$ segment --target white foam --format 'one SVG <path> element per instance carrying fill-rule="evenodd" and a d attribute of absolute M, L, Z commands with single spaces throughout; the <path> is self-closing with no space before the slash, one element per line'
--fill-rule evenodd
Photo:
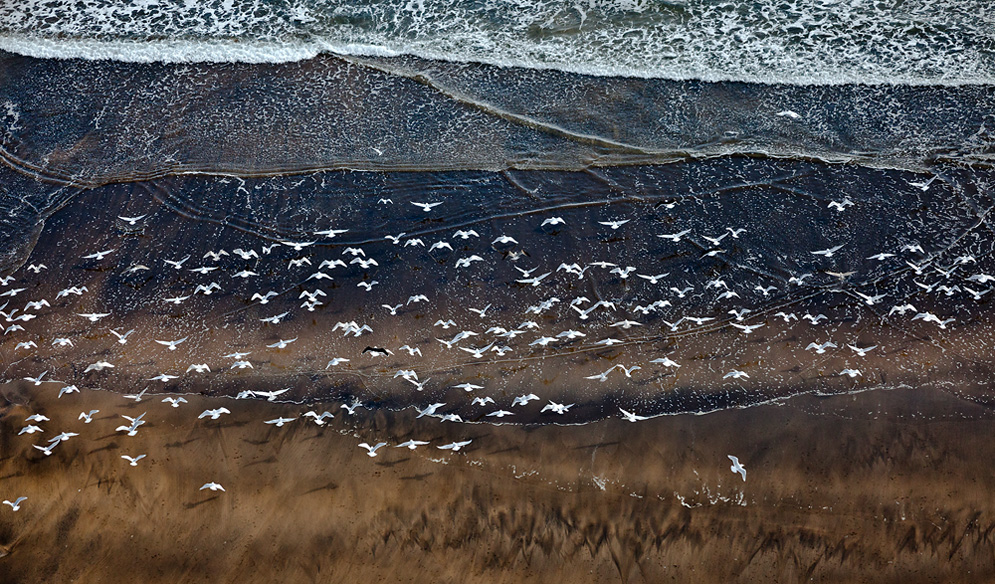
<path fill-rule="evenodd" d="M 680 3 L 659 3 L 642 0 L 610 0 L 582 5 L 561 0 L 420 0 L 401 3 L 372 0 L 294 0 L 278 3 L 262 0 L 134 1 L 125 5 L 115 0 L 23 0 L 0 5 L 0 48 L 10 52 L 45 58 L 113 59 L 122 61 L 275 63 L 312 58 L 321 51 L 360 56 L 412 55 L 424 58 L 572 72 L 590 75 L 693 80 L 832 85 L 837 84 L 995 84 L 995 19 L 988 3 L 980 0 L 948 0 L 941 11 L 929 0 L 909 0 L 897 8 L 880 3 L 827 0 L 687 0 Z"/>

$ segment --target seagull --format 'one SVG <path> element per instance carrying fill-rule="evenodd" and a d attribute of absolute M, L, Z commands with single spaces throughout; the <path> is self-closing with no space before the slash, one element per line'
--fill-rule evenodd
<path fill-rule="evenodd" d="M 289 314 L 289 311 L 285 311 L 285 312 L 274 316 L 258 319 L 262 322 L 269 324 L 279 324 L 282 320 L 284 318 Z"/>
<path fill-rule="evenodd" d="M 267 424 L 272 424 L 277 427 L 281 427 L 287 423 L 295 420 L 298 418 L 289 418 L 279 417 L 276 419 L 270 420 L 263 422 Z"/>
<path fill-rule="evenodd" d="M 473 262 L 478 261 L 484 261 L 483 258 L 478 255 L 474 254 L 466 258 L 461 258 L 457 260 L 455 264 L 456 268 L 469 267 Z"/>
<path fill-rule="evenodd" d="M 624 280 L 628 278 L 629 276 L 636 268 L 631 266 L 627 266 L 626 268 L 615 267 L 608 273 L 613 274 L 617 274 L 620 278 Z"/>
<path fill-rule="evenodd" d="M 147 216 L 147 214 L 144 214 L 136 217 L 132 217 L 118 216 L 117 218 L 127 223 L 131 226 L 135 226 L 136 224 Z"/>
<path fill-rule="evenodd" d="M 852 350 L 858 354 L 858 356 L 863 357 L 870 351 L 876 348 L 878 345 L 873 345 L 865 348 L 861 348 L 854 345 L 848 344 L 847 346 Z"/>
<path fill-rule="evenodd" d="M 254 293 L 250 300 L 250 301 L 254 301 L 259 300 L 261 304 L 267 304 L 270 298 L 279 295 L 273 291 L 268 291 L 265 295 L 258 293 Z"/>
<path fill-rule="evenodd" d="M 847 207 L 855 205 L 854 203 L 849 197 L 845 197 L 843 201 L 832 201 L 826 206 L 831 209 L 834 208 L 839 212 L 843 212 Z"/>
<path fill-rule="evenodd" d="M 421 348 L 417 347 L 412 347 L 408 345 L 404 345 L 397 350 L 406 350 L 410 356 L 416 356 L 414 355 L 422 356 Z"/>
<path fill-rule="evenodd" d="M 879 261 L 883 261 L 888 258 L 895 257 L 895 254 L 881 252 L 872 256 L 867 257 L 867 259 L 871 259 Z"/>
<path fill-rule="evenodd" d="M 650 275 L 636 274 L 639 278 L 647 280 L 650 284 L 654 285 L 658 284 L 661 279 L 669 275 L 669 273 L 662 273 L 664 274 Z"/>
<path fill-rule="evenodd" d="M 170 351 L 175 351 L 177 346 L 187 340 L 188 336 L 178 340 L 170 341 L 155 340 L 156 343 L 163 345 L 168 347 Z"/>
<path fill-rule="evenodd" d="M 313 232 L 315 236 L 324 236 L 329 238 L 333 238 L 339 235 L 345 234 L 350 230 L 344 229 L 339 230 L 333 229 Z"/>
<path fill-rule="evenodd" d="M 436 447 L 439 449 L 450 450 L 454 452 L 458 451 L 472 442 L 472 440 L 467 440 L 465 441 L 455 442 L 445 445 Z"/>
<path fill-rule="evenodd" d="M 208 489 L 214 492 L 219 491 L 226 492 L 222 485 L 215 482 L 208 482 L 199 488 L 200 491 Z"/>
<path fill-rule="evenodd" d="M 930 186 L 936 179 L 939 175 L 934 175 L 926 181 L 920 182 L 916 182 L 906 181 L 909 186 L 912 186 L 917 188 L 924 192 L 928 190 Z"/>
<path fill-rule="evenodd" d="M 464 383 L 452 386 L 452 387 L 462 389 L 467 392 L 470 392 L 477 389 L 482 389 L 484 386 L 476 385 L 469 382 Z"/>
<path fill-rule="evenodd" d="M 30 264 L 26 269 L 36 274 L 43 270 L 48 269 L 45 264 Z"/>
<path fill-rule="evenodd" d="M 198 420 L 209 416 L 211 420 L 215 420 L 219 419 L 221 415 L 232 413 L 226 408 L 223 407 L 215 409 L 209 409 L 202 412 L 198 417 Z"/>
<path fill-rule="evenodd" d="M 135 394 L 127 394 L 122 397 L 134 400 L 136 403 L 141 401 L 141 399 L 147 391 L 147 387 L 140 392 L 141 393 Z"/>
<path fill-rule="evenodd" d="M 304 247 L 308 247 L 313 245 L 317 242 L 313 241 L 309 242 L 298 242 L 284 241 L 280 241 L 280 243 L 286 246 L 290 247 L 296 251 L 302 251 Z"/>
<path fill-rule="evenodd" d="M 103 251 L 97 252 L 85 256 L 81 259 L 88 259 L 101 260 L 108 255 L 116 249 L 110 249 Z"/>
<path fill-rule="evenodd" d="M 212 282 L 207 285 L 197 285 L 194 291 L 194 294 L 201 293 L 205 295 L 211 295 L 213 291 L 221 291 L 221 286 L 216 282 Z"/>
<path fill-rule="evenodd" d="M 136 457 L 132 457 L 127 455 L 122 455 L 121 458 L 129 461 L 129 466 L 137 466 L 138 461 L 146 457 L 145 453 Z"/>
<path fill-rule="evenodd" d="M 799 276 L 793 276 L 789 278 L 788 283 L 793 283 L 799 285 L 804 285 L 804 280 L 814 275 L 810 273 L 806 273 Z"/>
<path fill-rule="evenodd" d="M 832 257 L 838 250 L 842 249 L 843 245 L 839 245 L 837 246 L 822 250 L 809 252 L 814 255 L 818 255 L 826 257 Z"/>
<path fill-rule="evenodd" d="M 681 364 L 679 364 L 668 357 L 664 357 L 662 358 L 658 358 L 651 361 L 649 363 L 657 364 L 661 365 L 665 367 L 670 367 L 679 368 Z"/>
<path fill-rule="evenodd" d="M 511 407 L 514 407 L 518 405 L 527 405 L 531 401 L 535 400 L 539 400 L 540 398 L 534 394 L 529 394 L 525 395 L 514 397 Z"/>
<path fill-rule="evenodd" d="M 17 498 L 12 502 L 8 500 L 4 500 L 1 504 L 9 505 L 12 509 L 12 511 L 17 512 L 20 508 L 20 504 L 28 498 L 26 496 L 22 496 Z"/>
<path fill-rule="evenodd" d="M 733 473 L 737 473 L 741 474 L 744 482 L 746 481 L 746 471 L 745 467 L 741 464 L 736 456 L 727 455 L 732 462 L 730 469 Z"/>
<path fill-rule="evenodd" d="M 429 302 L 428 297 L 423 294 L 417 294 L 419 295 L 409 296 L 405 305 L 413 303 Z"/>
<path fill-rule="evenodd" d="M 484 318 L 486 313 L 493 305 L 489 304 L 482 309 L 468 308 L 468 310 L 477 314 L 480 318 Z"/>
<path fill-rule="evenodd" d="M 290 387 L 279 390 L 268 391 L 266 392 L 257 390 L 253 392 L 256 396 L 266 397 L 268 402 L 274 402 L 277 397 L 289 391 Z"/>
<path fill-rule="evenodd" d="M 80 390 L 74 385 L 67 385 L 60 389 L 59 393 L 57 397 L 60 398 L 66 394 L 76 393 L 80 393 Z"/>
<path fill-rule="evenodd" d="M 36 387 L 42 383 L 42 378 L 49 372 L 46 371 L 34 378 L 30 377 L 24 377 L 23 379 L 27 381 L 31 381 Z"/>
<path fill-rule="evenodd" d="M 428 251 L 431 252 L 437 249 L 442 249 L 444 248 L 453 251 L 452 245 L 447 242 L 443 241 L 437 241 L 429 247 Z"/>
<path fill-rule="evenodd" d="M 292 343 L 297 340 L 297 336 L 295 338 L 287 340 L 280 339 L 278 342 L 266 346 L 269 348 L 284 349 Z"/>
<path fill-rule="evenodd" d="M 203 259 L 210 258 L 215 262 L 220 261 L 221 257 L 231 255 L 227 251 L 223 250 L 218 251 L 220 252 L 208 251 L 203 257 Z"/>
<path fill-rule="evenodd" d="M 19 436 L 26 433 L 29 434 L 33 434 L 37 432 L 43 432 L 42 428 L 36 425 L 29 425 L 24 427 L 19 431 L 17 435 Z"/>
<path fill-rule="evenodd" d="M 425 247 L 424 241 L 420 238 L 413 238 L 405 241 L 404 246 L 402 247 L 416 246 L 420 246 Z"/>
<path fill-rule="evenodd" d="M 645 416 L 641 416 L 631 412 L 629 412 L 621 408 L 619 408 L 622 415 L 624 419 L 630 422 L 635 422 L 650 419 Z"/>
<path fill-rule="evenodd" d="M 411 204 L 416 206 L 422 209 L 426 213 L 431 211 L 435 207 L 442 204 L 442 202 L 426 203 L 416 202 L 412 201 Z"/>
<path fill-rule="evenodd" d="M 84 424 L 89 424 L 92 420 L 92 416 L 97 413 L 99 413 L 99 410 L 91 410 L 88 412 L 81 412 L 79 416 L 78 415 L 78 420 L 84 420 Z"/>
<path fill-rule="evenodd" d="M 603 382 L 607 380 L 607 375 L 617 367 L 615 365 L 601 373 L 585 377 L 585 379 L 596 380 Z"/>
<path fill-rule="evenodd" d="M 486 414 L 487 417 L 495 417 L 502 418 L 513 414 L 514 413 L 509 411 L 503 410 L 498 410 L 493 412 Z"/>
<path fill-rule="evenodd" d="M 190 255 L 186 255 L 183 259 L 177 261 L 169 260 L 164 260 L 164 264 L 165 263 L 173 267 L 174 269 L 179 270 L 186 261 L 190 259 Z"/>
<path fill-rule="evenodd" d="M 77 313 L 77 315 L 87 319 L 91 322 L 96 322 L 105 317 L 109 316 L 111 313 Z"/>
<path fill-rule="evenodd" d="M 258 276 L 258 273 L 250 270 L 243 270 L 236 273 L 231 276 L 233 278 L 239 277 L 240 278 L 246 279 L 253 276 Z"/>
<path fill-rule="evenodd" d="M 867 295 L 857 291 L 854 291 L 855 294 L 864 300 L 864 301 L 868 306 L 872 306 L 876 304 L 885 298 L 886 294 L 871 295 Z"/>
<path fill-rule="evenodd" d="M 626 219 L 624 220 L 597 221 L 599 224 L 610 227 L 612 230 L 616 230 L 632 220 Z"/>
<path fill-rule="evenodd" d="M 178 408 L 180 403 L 188 403 L 186 399 L 182 397 L 174 398 L 176 397 L 167 397 L 160 401 L 163 403 L 170 403 L 173 408 Z"/>
<path fill-rule="evenodd" d="M 811 315 L 810 313 L 806 313 L 802 318 L 810 321 L 812 325 L 817 325 L 821 320 L 828 319 L 825 314 L 820 314 L 816 316 Z"/>
<path fill-rule="evenodd" d="M 791 110 L 785 110 L 778 112 L 774 115 L 780 117 L 785 117 L 796 121 L 801 119 L 803 117 L 799 114 Z"/>
<path fill-rule="evenodd" d="M 163 373 L 147 380 L 152 381 L 161 381 L 167 383 L 172 380 L 178 378 L 178 376 L 170 375 Z"/>
<path fill-rule="evenodd" d="M 230 368 L 231 369 L 235 369 L 254 368 L 250 361 L 240 360 L 234 362 Z"/>
<path fill-rule="evenodd" d="M 51 419 L 41 414 L 34 414 L 25 418 L 25 422 L 44 422 L 49 421 Z"/>
<path fill-rule="evenodd" d="M 433 403 L 428 406 L 423 410 L 415 410 L 419 412 L 415 419 L 425 416 L 431 416 L 435 414 L 438 409 L 446 405 L 445 403 Z"/>
<path fill-rule="evenodd" d="M 24 309 L 25 311 L 30 310 L 39 310 L 44 307 L 51 307 L 50 303 L 47 300 L 43 299 L 39 301 L 31 301 L 27 303 Z"/>
<path fill-rule="evenodd" d="M 544 220 L 540 225 L 540 227 L 544 227 L 547 225 L 561 225 L 566 223 L 562 217 L 551 217 Z"/>
<path fill-rule="evenodd" d="M 673 234 L 661 234 L 656 236 L 660 238 L 668 239 L 676 243 L 681 241 L 683 237 L 691 232 L 690 228 Z"/>
<path fill-rule="evenodd" d="M 85 368 L 84 373 L 94 370 L 101 371 L 106 368 L 114 368 L 114 365 L 105 361 L 99 361 L 89 365 Z"/>
<path fill-rule="evenodd" d="M 818 354 L 824 354 L 828 348 L 838 348 L 832 341 L 827 341 L 827 342 L 820 344 L 813 342 L 809 344 L 806 348 L 806 350 L 814 350 Z"/>
<path fill-rule="evenodd" d="M 734 370 L 727 373 L 723 376 L 723 379 L 731 378 L 736 379 L 745 378 L 749 378 L 749 375 L 745 372 L 738 370 Z"/>
<path fill-rule="evenodd" d="M 553 272 L 547 272 L 539 276 L 528 278 L 520 279 L 516 279 L 515 282 L 517 283 L 529 285 L 535 287 L 539 286 L 540 282 L 545 278 L 549 276 Z"/>
<path fill-rule="evenodd" d="M 118 339 L 118 343 L 123 345 L 127 343 L 127 339 L 131 334 L 135 332 L 135 329 L 132 329 L 123 334 L 119 333 L 115 329 L 111 329 L 110 332 L 115 335 Z"/>
<path fill-rule="evenodd" d="M 135 436 L 139 427 L 145 423 L 145 421 L 141 419 L 145 416 L 145 412 L 139 416 L 134 418 L 128 416 L 122 415 L 125 419 L 132 423 L 128 426 L 120 426 L 114 431 L 126 431 L 128 436 Z"/>
<path fill-rule="evenodd" d="M 569 409 L 576 404 L 569 404 L 569 405 L 557 403 L 550 400 L 548 404 L 543 407 L 540 411 L 540 413 L 544 413 L 548 411 L 552 411 L 554 413 L 562 415 L 566 413 Z"/>
<path fill-rule="evenodd" d="M 492 397 L 487 396 L 485 397 L 476 397 L 472 400 L 471 405 L 479 405 L 483 406 L 489 403 L 495 403 Z"/>
<path fill-rule="evenodd" d="M 319 264 L 319 269 L 322 269 L 326 267 L 334 269 L 336 267 L 342 267 L 344 268 L 348 266 L 343 260 L 339 259 L 326 259 Z"/>
<path fill-rule="evenodd" d="M 337 366 L 342 363 L 351 361 L 347 358 L 336 357 L 330 360 L 326 366 L 326 370 L 330 367 Z"/>
<path fill-rule="evenodd" d="M 841 370 L 840 375 L 846 375 L 851 378 L 855 378 L 856 376 L 860 376 L 863 374 L 857 369 L 848 369 Z"/>
<path fill-rule="evenodd" d="M 916 252 L 921 254 L 925 254 L 924 249 L 918 244 L 904 244 L 900 251 Z"/>
<path fill-rule="evenodd" d="M 313 418 L 314 423 L 320 426 L 325 425 L 325 418 L 334 418 L 333 414 L 327 411 L 323 411 L 320 415 L 316 412 L 312 410 L 305 413 L 302 417 L 309 417 Z"/>
<path fill-rule="evenodd" d="M 511 237 L 506 235 L 501 235 L 492 241 L 492 245 L 503 244 L 518 244 L 518 241 Z"/>
<path fill-rule="evenodd" d="M 407 448 L 411 450 L 415 450 L 419 445 L 426 445 L 430 443 L 426 441 L 420 441 L 412 439 L 400 444 L 395 447 L 400 448 Z"/>
<path fill-rule="evenodd" d="M 368 456 L 373 457 L 377 457 L 377 450 L 384 446 L 388 444 L 385 442 L 380 442 L 373 446 L 365 442 L 358 444 L 358 446 L 367 450 Z"/>
<path fill-rule="evenodd" d="M 682 289 L 679 289 L 675 287 L 670 287 L 669 290 L 674 292 L 678 297 L 682 299 L 690 292 L 694 289 L 692 286 L 688 286 Z"/>

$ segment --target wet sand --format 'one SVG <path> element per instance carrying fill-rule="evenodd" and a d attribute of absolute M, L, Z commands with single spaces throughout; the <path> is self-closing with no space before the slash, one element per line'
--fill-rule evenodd
<path fill-rule="evenodd" d="M 449 424 L 403 412 L 359 409 L 351 418 L 334 403 L 313 405 L 337 414 L 323 429 L 301 418 L 279 429 L 263 423 L 267 418 L 300 416 L 305 406 L 190 396 L 175 410 L 155 397 L 135 404 L 111 392 L 92 391 L 55 398 L 52 392 L 18 381 L 2 385 L 0 484 L 3 498 L 28 496 L 20 511 L 0 510 L 0 578 L 5 582 L 311 582 L 344 581 L 592 582 L 729 581 L 978 582 L 995 577 L 992 482 L 992 413 L 935 390 L 893 390 L 824 398 L 802 395 L 782 404 L 696 415 L 667 416 L 637 423 L 609 420 L 585 426 L 502 426 Z M 50 417 L 42 434 L 16 436 L 24 418 L 36 412 Z M 46 456 L 30 447 L 61 431 L 80 432 Z M 145 410 L 148 422 L 132 438 L 113 428 Z M 233 412 L 217 421 L 195 419 L 200 410 L 223 406 Z M 737 454 L 749 473 L 747 482 L 731 472 L 726 454 Z M 389 444 L 372 459 L 356 444 L 383 440 Z M 438 449 L 438 445 L 468 438 L 474 442 L 458 454 Z M 411 438 L 432 442 L 412 452 L 394 445 Z M 100 410 L 90 425 L 76 419 L 79 411 Z M 225 493 L 197 490 L 210 480 L 224 485 Z M 133 468 L 120 455 L 148 454 Z"/>

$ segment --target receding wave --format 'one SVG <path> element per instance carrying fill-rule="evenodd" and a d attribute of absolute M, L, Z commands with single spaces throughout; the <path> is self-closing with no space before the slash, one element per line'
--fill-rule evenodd
<path fill-rule="evenodd" d="M 345 3 L 329 0 L 299 0 L 289 3 L 260 0 L 229 0 L 176 4 L 142 3 L 124 7 L 108 0 L 88 0 L 79 2 L 31 0 L 0 6 L 0 49 L 33 57 L 103 59 L 132 62 L 288 62 L 311 58 L 320 52 L 361 56 L 408 55 L 428 59 L 565 71 L 599 76 L 799 84 L 986 84 L 995 81 L 995 20 L 990 5 L 974 0 L 954 0 L 938 11 L 933 3 L 918 0 L 897 5 L 778 0 L 736 1 L 692 0 L 669 2 L 620 0 L 583 5 L 556 1 L 520 2 L 426 0 L 402 4 L 376 1 Z"/>

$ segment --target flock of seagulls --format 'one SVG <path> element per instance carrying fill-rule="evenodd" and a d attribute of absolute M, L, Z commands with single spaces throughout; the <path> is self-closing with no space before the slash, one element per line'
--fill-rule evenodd
<path fill-rule="evenodd" d="M 584 407 L 527 393 L 516 396 L 469 372 L 475 365 L 535 362 L 563 355 L 587 355 L 591 367 L 603 361 L 607 367 L 578 377 L 591 384 L 637 384 L 677 375 L 693 364 L 671 348 L 666 355 L 630 351 L 629 347 L 657 347 L 661 341 L 720 331 L 744 341 L 804 326 L 809 334 L 832 331 L 830 315 L 792 308 L 810 291 L 852 298 L 851 304 L 907 326 L 926 325 L 945 331 L 958 325 L 957 317 L 938 312 L 946 297 L 986 303 L 995 277 L 977 269 L 978 259 L 968 253 L 946 260 L 946 250 L 927 251 L 916 242 L 855 258 L 849 242 L 826 242 L 825 247 L 797 252 L 810 271 L 786 274 L 752 273 L 736 279 L 723 270 L 673 270 L 651 257 L 561 257 L 545 262 L 540 249 L 523 247 L 521 236 L 472 228 L 422 230 L 417 233 L 388 234 L 362 244 L 346 241 L 350 228 L 317 229 L 301 240 L 281 240 L 259 248 L 237 247 L 135 260 L 121 241 L 67 260 L 122 274 L 182 275 L 181 284 L 161 289 L 148 304 L 181 309 L 210 296 L 256 311 L 255 327 L 270 340 L 214 357 L 197 350 L 206 332 L 155 334 L 121 325 L 126 315 L 109 310 L 70 267 L 63 288 L 49 298 L 25 298 L 20 294 L 39 288 L 40 282 L 16 273 L 0 278 L 0 315 L 5 322 L 0 348 L 18 359 L 42 359 L 74 347 L 83 338 L 108 337 L 108 347 L 120 347 L 74 369 L 36 371 L 22 378 L 34 386 L 58 385 L 59 398 L 80 391 L 73 382 L 92 380 L 129 365 L 126 349 L 159 345 L 164 364 L 171 353 L 190 357 L 188 363 L 141 380 L 158 384 L 124 396 L 137 403 L 192 376 L 232 375 L 266 366 L 273 356 L 317 351 L 299 325 L 305 314 L 336 314 L 341 303 L 363 303 L 362 320 L 344 320 L 323 326 L 323 336 L 347 340 L 375 336 L 383 327 L 399 332 L 396 342 L 347 353 L 318 355 L 329 379 L 362 371 L 378 383 L 408 388 L 414 401 L 454 390 L 473 395 L 460 402 L 431 401 L 415 407 L 418 417 L 453 422 L 565 416 Z M 696 258 L 707 266 L 723 265 L 734 252 L 730 242 L 747 242 L 752 227 L 733 225 L 712 232 L 689 226 L 654 234 L 667 254 Z M 500 280 L 509 299 L 498 295 L 472 306 L 444 296 L 435 288 L 411 290 L 393 279 L 410 258 L 419 257 L 454 282 L 473 281 L 485 269 L 489 281 Z M 833 374 L 855 384 L 871 378 L 869 359 L 886 352 L 879 342 L 867 343 L 856 335 L 827 338 L 798 349 L 813 356 L 836 355 L 845 363 Z M 763 364 L 734 362 L 717 372 L 718 384 L 742 384 L 765 379 Z M 624 238 L 639 218 L 604 217 L 577 228 L 609 238 Z M 862 284 L 861 273 L 886 266 L 894 280 L 913 280 L 909 292 L 878 288 L 881 277 Z M 553 215 L 530 226 L 538 234 L 568 234 L 577 220 Z M 320 426 L 335 417 L 330 411 L 262 421 L 278 429 L 305 418 Z M 235 397 L 276 400 L 290 389 L 245 391 Z M 48 457 L 60 443 L 78 434 L 64 433 L 34 447 Z M 143 413 L 115 430 L 134 437 L 145 422 Z M 619 419 L 637 423 L 654 415 L 617 407 Z M 430 218 L 445 201 L 408 201 Z M 56 334 L 31 328 L 41 321 L 56 329 L 60 314 L 73 315 Z M 48 265 L 34 262 L 24 270 L 52 282 Z M 848 198 L 827 204 L 836 213 L 847 213 L 858 204 Z M 232 411 L 222 407 L 204 410 L 197 419 L 218 420 Z M 456 453 L 472 443 L 465 439 L 435 447 Z M 127 226 L 139 226 L 148 215 L 118 217 Z M 176 409 L 189 402 L 172 394 L 161 400 Z M 361 442 L 371 458 L 388 444 Z M 430 442 L 411 439 L 395 447 L 415 450 Z M 30 419 L 20 434 L 40 434 L 44 430 Z M 426 336 L 414 320 L 423 316 L 434 323 Z M 131 467 L 138 466 L 145 454 L 122 455 Z M 340 405 L 348 416 L 363 404 L 356 400 Z M 732 456 L 732 470 L 746 478 L 745 468 Z M 89 425 L 97 411 L 81 412 L 79 420 Z M 432 314 L 435 304 L 446 305 L 446 313 Z M 214 482 L 201 489 L 225 490 Z M 400 365 L 392 377 L 386 368 Z"/>

